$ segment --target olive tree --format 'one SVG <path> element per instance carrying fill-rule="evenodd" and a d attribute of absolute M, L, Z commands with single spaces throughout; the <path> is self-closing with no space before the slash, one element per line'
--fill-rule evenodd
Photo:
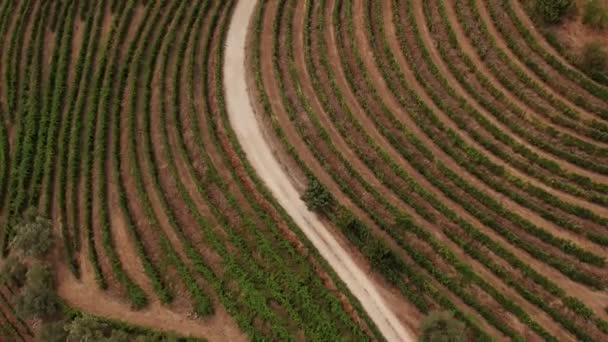
<path fill-rule="evenodd" d="M 29 318 L 46 318 L 60 313 L 60 306 L 58 298 L 53 289 L 52 275 L 49 267 L 36 264 L 31 267 L 27 274 L 26 284 L 21 294 L 16 301 L 16 307 L 18 312 L 22 317 Z"/>
<path fill-rule="evenodd" d="M 92 317 L 84 315 L 86 316 L 77 317 L 66 325 L 65 328 L 68 334 L 65 342 L 95 341 L 100 341 L 104 339 L 105 330 L 108 329 L 107 325 Z"/>
<path fill-rule="evenodd" d="M 27 256 L 39 257 L 44 255 L 51 249 L 53 242 L 53 235 L 51 223 L 50 221 L 41 217 L 36 217 L 30 220 L 26 219 L 23 223 L 19 224 L 14 227 L 16 234 L 12 241 L 12 247 L 21 252 Z"/>

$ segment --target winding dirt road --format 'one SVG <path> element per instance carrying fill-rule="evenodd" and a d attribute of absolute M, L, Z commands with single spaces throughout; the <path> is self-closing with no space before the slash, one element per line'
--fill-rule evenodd
<path fill-rule="evenodd" d="M 360 302 L 368 314 L 388 341 L 413 341 L 412 336 L 385 303 L 374 285 L 362 270 L 358 267 L 350 256 L 312 212 L 307 209 L 299 194 L 274 156 L 268 142 L 264 138 L 250 101 L 246 83 L 245 50 L 249 23 L 256 7 L 257 1 L 246 0 L 238 2 L 233 14 L 227 37 L 224 66 L 224 77 L 228 115 L 233 128 L 249 161 L 280 203 L 304 233 Z"/>

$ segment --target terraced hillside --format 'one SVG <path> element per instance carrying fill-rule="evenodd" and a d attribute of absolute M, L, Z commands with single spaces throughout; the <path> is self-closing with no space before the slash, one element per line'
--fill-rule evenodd
<path fill-rule="evenodd" d="M 3 1 L 2 6 L 2 177 L 2 247 L 7 254 L 14 224 L 24 209 L 33 206 L 52 219 L 61 244 L 55 253 L 59 295 L 70 305 L 98 315 L 215 340 L 242 340 L 248 338 L 334 340 L 339 336 L 357 340 L 378 336 L 374 327 L 354 302 L 340 281 L 304 238 L 297 227 L 266 191 L 244 159 L 227 121 L 222 82 L 223 44 L 235 1 L 60 1 Z M 2 326 L 15 327 L 11 317 Z"/>
<path fill-rule="evenodd" d="M 334 196 L 339 205 L 323 214 L 393 289 L 409 300 L 413 320 L 433 310 L 452 310 L 478 340 L 491 337 L 525 340 L 605 340 L 608 335 L 606 277 L 608 194 L 606 184 L 606 88 L 584 76 L 534 37 L 518 3 L 509 1 L 414 1 L 321 0 L 264 2 L 256 16 L 250 60 L 258 112 L 296 183 L 315 178 Z"/>
<path fill-rule="evenodd" d="M 585 74 L 543 36 L 519 2 L 480 0 L 307 0 L 231 1 L 109 0 L 0 0 L 0 225 L 1 265 L 11 259 L 23 212 L 30 207 L 51 220 L 57 242 L 45 261 L 53 266 L 56 291 L 66 305 L 89 314 L 212 341 L 271 340 L 351 341 L 370 340 L 406 341 L 421 333 L 425 315 L 447 310 L 464 325 L 467 340 L 502 340 L 605 341 L 608 331 L 608 87 Z M 0 340 L 30 341 L 37 334 L 40 320 L 23 318 L 15 300 L 20 289 L 4 280 L 0 289 Z"/>

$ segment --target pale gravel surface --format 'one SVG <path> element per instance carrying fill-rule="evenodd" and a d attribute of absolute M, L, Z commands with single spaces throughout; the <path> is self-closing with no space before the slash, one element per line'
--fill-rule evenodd
<path fill-rule="evenodd" d="M 352 293 L 359 301 L 370 317 L 388 341 L 414 341 L 410 333 L 388 307 L 369 277 L 357 266 L 352 258 L 319 220 L 314 213 L 308 210 L 296 189 L 274 155 L 268 142 L 264 138 L 250 101 L 247 88 L 245 64 L 245 51 L 248 28 L 258 1 L 244 0 L 238 2 L 233 14 L 227 37 L 224 64 L 224 77 L 228 115 L 233 128 L 249 161 L 274 196 L 334 270 Z"/>

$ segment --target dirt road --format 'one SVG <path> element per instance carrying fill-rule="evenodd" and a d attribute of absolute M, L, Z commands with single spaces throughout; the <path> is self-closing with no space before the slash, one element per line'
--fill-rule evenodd
<path fill-rule="evenodd" d="M 245 51 L 247 32 L 257 1 L 246 0 L 239 1 L 234 11 L 227 38 L 224 66 L 224 78 L 226 93 L 227 108 L 231 124 L 249 161 L 272 192 L 275 197 L 348 287 L 388 341 L 410 341 L 414 340 L 404 326 L 387 306 L 374 285 L 318 219 L 315 214 L 308 210 L 297 191 L 275 158 L 268 143 L 264 138 L 249 98 L 246 82 Z"/>

